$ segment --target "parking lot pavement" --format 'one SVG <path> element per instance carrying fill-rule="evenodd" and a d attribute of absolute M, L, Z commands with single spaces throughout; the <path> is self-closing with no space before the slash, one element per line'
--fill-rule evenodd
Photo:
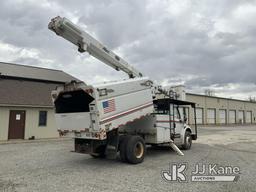
<path fill-rule="evenodd" d="M 78 191 L 114 191 L 118 192 L 133 191 L 205 191 L 212 191 L 210 192 L 223 191 L 255 191 L 256 187 L 255 181 L 256 177 L 255 165 L 256 155 L 256 126 L 236 126 L 232 127 L 215 127 L 199 128 L 199 139 L 193 144 L 192 149 L 188 151 L 184 151 L 185 156 L 179 156 L 174 152 L 168 149 L 148 148 L 146 157 L 143 163 L 137 165 L 123 164 L 120 160 L 94 159 L 87 155 L 72 153 L 69 151 L 73 149 L 72 140 L 63 140 L 58 142 L 54 141 L 11 144 L 0 145 L 0 191 L 34 191 L 59 191 L 63 192 Z M 190 182 L 190 174 L 194 167 L 198 163 L 238 166 L 240 170 L 239 178 L 237 182 Z M 161 175 L 162 170 L 169 170 L 169 164 L 174 162 L 179 163 L 187 163 L 188 167 L 187 174 L 188 181 L 184 183 L 164 181 Z"/>

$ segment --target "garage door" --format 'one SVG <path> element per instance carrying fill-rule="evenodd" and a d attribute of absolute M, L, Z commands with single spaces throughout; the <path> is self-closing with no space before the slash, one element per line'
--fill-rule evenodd
<path fill-rule="evenodd" d="M 201 108 L 196 108 L 196 116 L 197 124 L 203 124 L 203 109 Z"/>
<path fill-rule="evenodd" d="M 229 123 L 232 124 L 232 123 L 236 123 L 236 111 L 234 110 L 230 110 L 229 113 Z"/>
<path fill-rule="evenodd" d="M 215 109 L 207 109 L 207 124 L 215 124 L 216 122 L 216 113 Z"/>
<path fill-rule="evenodd" d="M 226 118 L 227 120 L 226 115 L 226 110 L 224 109 L 220 109 L 219 112 L 219 120 L 220 124 L 226 124 L 227 123 Z"/>
<path fill-rule="evenodd" d="M 252 123 L 252 112 L 251 111 L 247 111 L 246 114 L 246 123 Z"/>
<path fill-rule="evenodd" d="M 244 123 L 244 111 L 240 110 L 239 112 L 238 110 L 238 122 L 240 123 Z"/>

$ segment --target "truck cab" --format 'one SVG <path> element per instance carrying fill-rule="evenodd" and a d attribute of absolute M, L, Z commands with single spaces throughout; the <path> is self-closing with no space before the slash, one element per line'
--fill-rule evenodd
<path fill-rule="evenodd" d="M 183 149 L 189 149 L 192 144 L 192 140 L 197 140 L 197 129 L 195 109 L 195 103 L 179 100 L 168 98 L 164 98 L 162 99 L 158 99 L 154 101 L 154 106 L 155 112 L 154 110 L 155 122 L 155 127 L 159 136 L 157 136 L 157 143 L 163 143 L 169 140 L 174 140 L 175 144 L 182 146 Z M 194 126 L 193 128 L 188 125 L 189 109 L 194 111 Z"/>

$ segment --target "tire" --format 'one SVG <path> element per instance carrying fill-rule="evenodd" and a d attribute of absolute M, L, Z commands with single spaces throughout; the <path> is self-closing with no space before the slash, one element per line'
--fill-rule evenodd
<path fill-rule="evenodd" d="M 189 150 L 191 148 L 192 144 L 192 137 L 190 132 L 188 131 L 185 132 L 184 140 L 184 144 L 182 145 L 182 149 L 187 150 Z"/>
<path fill-rule="evenodd" d="M 133 164 L 137 164 L 143 162 L 145 154 L 146 149 L 144 139 L 142 137 L 138 136 L 131 136 L 128 141 L 127 143 L 126 154 L 127 158 L 127 162 Z"/>
<path fill-rule="evenodd" d="M 119 144 L 120 158 L 122 162 L 127 162 L 127 154 L 126 156 L 127 150 L 127 146 L 128 140 L 129 140 L 131 136 L 129 135 L 123 135 L 121 136 L 120 136 L 119 140 Z"/>

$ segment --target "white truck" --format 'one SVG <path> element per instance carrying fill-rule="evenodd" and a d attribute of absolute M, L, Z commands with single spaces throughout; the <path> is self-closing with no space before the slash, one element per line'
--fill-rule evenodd
<path fill-rule="evenodd" d="M 163 90 L 160 86 L 156 86 L 149 78 L 145 77 L 121 58 L 66 18 L 57 17 L 52 19 L 48 26 L 49 29 L 53 31 L 58 35 L 78 46 L 78 51 L 82 52 L 86 51 L 106 64 L 117 70 L 121 70 L 128 74 L 130 79 L 96 85 L 88 85 L 83 82 L 71 82 L 52 91 L 52 98 L 54 103 L 56 115 L 56 120 L 59 127 L 59 131 L 61 135 L 69 136 L 74 138 L 74 152 L 89 154 L 94 157 L 101 157 L 116 158 L 119 151 L 121 161 L 134 164 L 141 163 L 144 159 L 146 149 L 146 145 L 169 145 L 176 150 L 179 154 L 184 155 L 176 146 L 177 144 L 184 149 L 190 149 L 193 140 L 197 140 L 197 135 L 196 116 L 194 114 L 195 125 L 193 129 L 187 124 L 188 114 L 180 112 L 186 108 L 180 106 L 189 106 L 193 108 L 195 113 L 195 104 L 190 102 L 175 99 L 175 92 Z"/>

